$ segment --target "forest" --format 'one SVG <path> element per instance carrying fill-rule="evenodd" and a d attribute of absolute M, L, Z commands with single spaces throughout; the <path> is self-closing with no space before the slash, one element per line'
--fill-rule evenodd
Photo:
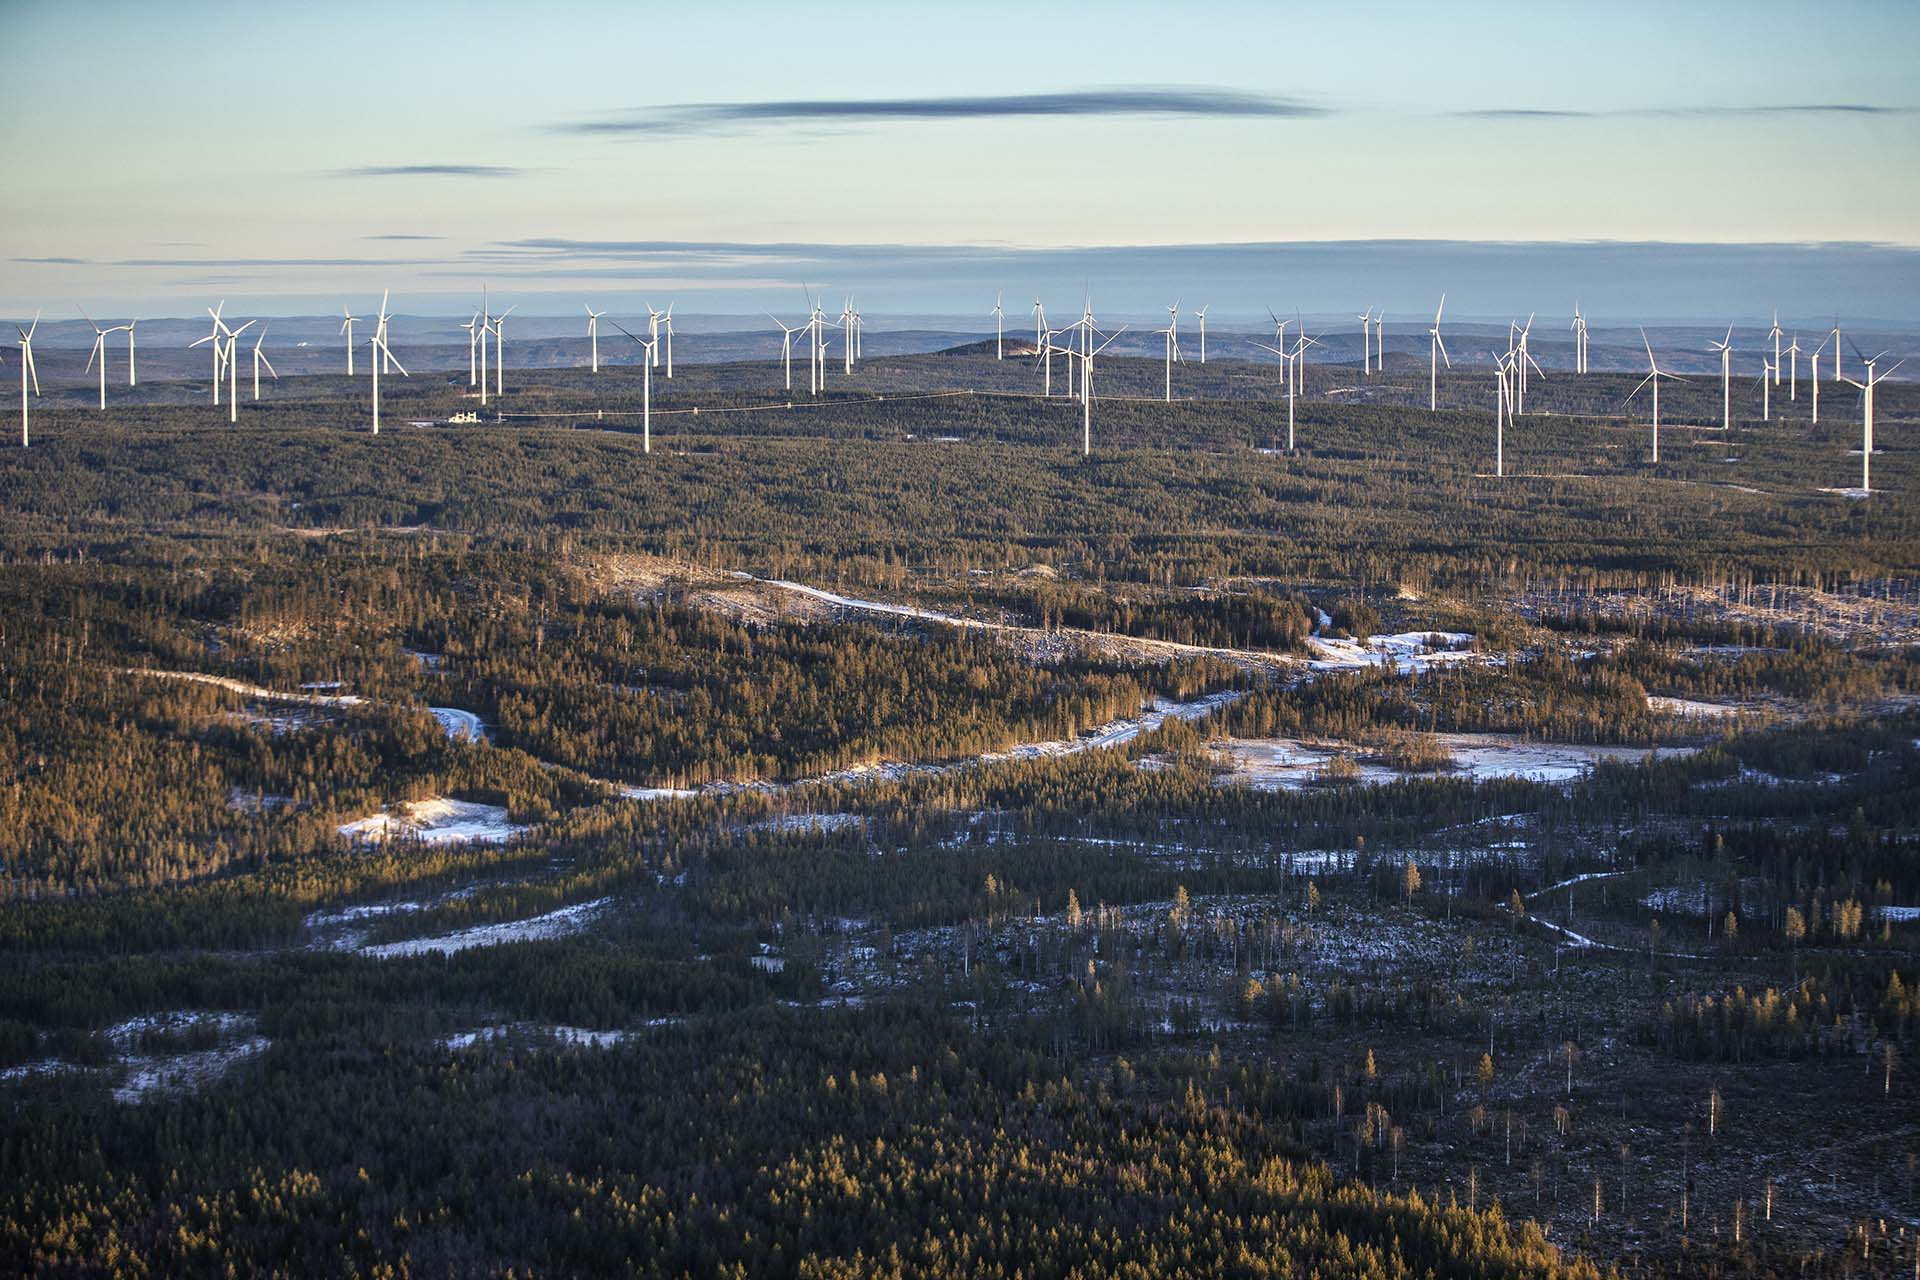
<path fill-rule="evenodd" d="M 625 420 L 533 419 L 350 434 L 328 380 L 249 418 L 258 448 L 162 388 L 102 424 L 51 406 L 36 444 L 0 462 L 0 1271 L 124 1275 L 1907 1276 L 1916 1268 L 1920 1145 L 1920 530 L 1912 503 L 1821 494 L 1805 459 L 1848 426 L 1744 422 L 1739 444 L 1676 427 L 1672 464 L 1650 475 L 1596 385 L 1545 391 L 1519 476 L 1486 475 L 1483 420 L 1465 402 L 1431 416 L 1391 388 L 1343 404 L 1328 370 L 1300 411 L 1301 451 L 1271 454 L 1270 368 L 1217 361 L 1173 407 L 1118 396 L 1159 365 L 1118 359 L 1086 461 L 1061 404 L 985 392 L 1024 375 L 969 352 L 883 359 L 818 410 L 763 410 L 743 368 L 697 367 L 660 394 L 742 413 L 665 416 L 644 456 Z M 553 371 L 509 387 L 508 411 L 567 413 L 580 377 Z M 431 381 L 395 391 L 398 422 L 459 403 Z M 1891 429 L 1875 474 L 1904 494 L 1915 456 Z"/>

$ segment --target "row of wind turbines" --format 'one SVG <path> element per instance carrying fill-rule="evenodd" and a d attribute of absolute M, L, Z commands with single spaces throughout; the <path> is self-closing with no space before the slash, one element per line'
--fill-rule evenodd
<path fill-rule="evenodd" d="M 1060 327 L 1049 326 L 1043 302 L 1035 298 L 1031 314 L 1035 324 L 1034 363 L 1042 379 L 1042 397 L 1053 397 L 1053 358 L 1066 360 L 1065 394 L 1082 404 L 1083 454 L 1090 454 L 1093 363 L 1128 327 L 1106 333 L 1098 325 L 1088 298 L 1078 319 Z M 792 392 L 795 339 L 805 335 L 809 393 L 817 397 L 825 387 L 829 351 L 838 331 L 843 375 L 851 376 L 862 353 L 863 316 L 850 295 L 837 318 L 829 318 L 816 294 L 807 289 L 807 318 L 793 326 L 768 313 L 781 334 L 784 387 Z M 1504 476 L 1504 433 L 1524 413 L 1530 376 L 1546 376 L 1528 348 L 1535 315 L 1511 323 L 1506 353 L 1490 352 L 1496 383 L 1495 475 Z M 239 335 L 260 323 L 252 349 L 253 400 L 260 399 L 260 372 L 278 377 L 263 348 L 267 325 L 252 320 L 233 328 L 224 320 L 224 302 L 208 309 L 212 331 L 189 346 L 212 345 L 212 400 L 218 408 L 225 379 L 229 422 L 238 422 Z M 1821 360 L 1831 345 L 1831 377 L 1863 392 L 1862 491 L 1870 491 L 1874 388 L 1901 366 L 1877 369 L 1886 352 L 1870 357 L 1857 350 L 1865 380 L 1850 379 L 1841 372 L 1842 333 L 1838 322 L 1809 354 L 1813 423 L 1817 423 Z M 484 406 L 504 393 L 504 327 L 515 306 L 495 315 L 484 289 L 482 306 L 462 327 L 469 333 L 469 381 Z M 1287 451 L 1295 449 L 1295 404 L 1303 386 L 1305 351 L 1322 344 L 1299 319 L 1284 321 L 1268 311 L 1276 329 L 1271 343 L 1249 340 L 1250 344 L 1281 359 L 1288 410 Z M 647 304 L 647 339 L 613 322 L 643 352 L 643 451 L 650 453 L 651 373 L 664 362 L 666 378 L 673 378 L 673 308 L 671 301 L 663 312 Z M 1773 360 L 1762 357 L 1763 420 L 1771 421 L 1771 392 L 1786 369 L 1788 400 L 1797 401 L 1800 346 L 1797 331 L 1787 344 L 1776 313 L 1766 339 L 1773 344 Z M 369 343 L 373 434 L 379 434 L 381 373 L 409 375 L 388 344 L 390 294 L 384 292 Z M 86 369 L 99 368 L 99 409 L 105 411 L 109 337 L 127 333 L 128 386 L 135 386 L 135 320 L 103 328 L 81 312 L 96 335 Z M 1683 378 L 1661 367 L 1643 327 L 1648 373 L 1627 397 L 1627 403 L 1650 391 L 1652 462 L 1660 461 L 1660 383 Z M 1384 371 L 1384 313 L 1371 306 L 1360 315 L 1363 377 Z M 1180 301 L 1175 300 L 1165 328 L 1151 331 L 1163 339 L 1163 401 L 1172 403 L 1174 365 L 1185 362 L 1179 339 Z M 1446 298 L 1443 294 L 1430 325 L 1429 410 L 1437 412 L 1439 373 L 1452 364 L 1441 333 Z M 40 393 L 31 345 L 39 317 L 18 333 L 22 364 L 22 445 L 29 445 L 29 391 Z M 1731 430 L 1732 327 L 1709 347 L 1721 356 L 1724 429 Z M 1588 325 L 1577 302 L 1572 317 L 1576 375 L 1588 373 Z M 600 373 L 599 322 L 609 314 L 585 304 L 591 373 Z M 355 375 L 354 327 L 366 321 L 343 306 L 346 372 Z M 996 361 L 1006 358 L 1004 292 L 993 306 Z M 1207 363 L 1206 306 L 1196 312 L 1199 364 Z M 1298 324 L 1292 347 L 1287 346 L 1287 329 Z"/>

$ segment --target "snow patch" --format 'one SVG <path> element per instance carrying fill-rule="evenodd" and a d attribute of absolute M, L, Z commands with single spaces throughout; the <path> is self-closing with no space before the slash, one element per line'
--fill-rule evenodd
<path fill-rule="evenodd" d="M 563 937 L 580 931 L 611 902 L 611 898 L 601 898 L 522 920 L 482 925 L 438 936 L 360 947 L 360 954 L 379 959 L 436 953 L 446 955 L 474 948 Z"/>
<path fill-rule="evenodd" d="M 337 833 L 350 840 L 377 844 L 391 839 L 405 839 L 427 844 L 466 843 L 497 843 L 514 839 L 530 828 L 509 823 L 506 808 L 443 798 L 436 798 L 402 804 L 399 813 L 378 814 L 341 825 Z"/>

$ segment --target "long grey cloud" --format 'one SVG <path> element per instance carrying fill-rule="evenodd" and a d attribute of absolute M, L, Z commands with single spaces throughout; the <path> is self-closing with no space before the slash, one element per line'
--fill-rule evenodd
<path fill-rule="evenodd" d="M 506 166 L 458 164 L 410 164 L 389 166 L 364 166 L 333 171 L 335 176 L 352 178 L 373 177 L 440 177 L 507 178 L 518 176 L 523 170 Z"/>
<path fill-rule="evenodd" d="M 825 99 L 673 104 L 621 113 L 601 119 L 565 122 L 552 126 L 553 131 L 584 135 L 674 135 L 750 126 L 981 119 L 1016 117 L 1130 116 L 1242 118 L 1303 118 L 1330 115 L 1330 108 L 1306 100 L 1219 89 L 1130 87 L 1053 93 L 878 99 Z"/>
<path fill-rule="evenodd" d="M 1763 116 L 1846 115 L 1867 116 L 1912 114 L 1915 108 L 1856 103 L 1791 103 L 1736 106 L 1677 106 L 1588 110 L 1547 108 L 1495 108 L 1460 110 L 1448 114 L 1456 118 L 1490 120 L 1537 121 L 1559 120 L 1594 120 L 1628 118 L 1733 118 Z"/>

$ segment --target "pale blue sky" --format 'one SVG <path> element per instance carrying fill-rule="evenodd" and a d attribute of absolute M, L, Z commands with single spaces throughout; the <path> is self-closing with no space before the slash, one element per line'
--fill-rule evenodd
<path fill-rule="evenodd" d="M 1398 239 L 1920 243 L 1920 93 L 1913 72 L 1920 7 L 1911 3 L 1583 4 L 1366 4 L 1358 9 L 1251 4 L 955 5 L 579 5 L 560 18 L 534 5 L 13 3 L 0 4 L 7 197 L 1 210 L 0 309 L 65 304 L 194 307 L 210 290 L 248 299 L 261 309 L 390 285 L 424 310 L 484 277 L 536 297 L 585 290 L 696 294 L 713 310 L 753 310 L 807 267 L 766 255 L 601 253 L 601 242 L 1078 246 Z M 848 281 L 924 310 L 949 305 L 938 287 Z M 730 104 L 815 103 L 762 120 Z M 1009 95 L 1070 95 L 1011 115 Z M 842 103 L 904 103 L 849 119 Z M 1249 101 L 1260 114 L 1215 113 Z"/>

